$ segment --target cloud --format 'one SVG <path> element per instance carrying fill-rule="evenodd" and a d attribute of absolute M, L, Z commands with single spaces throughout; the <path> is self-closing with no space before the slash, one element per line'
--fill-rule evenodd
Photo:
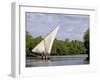
<path fill-rule="evenodd" d="M 26 13 L 26 25 L 27 23 L 26 27 L 27 25 L 26 30 L 30 33 L 31 33 L 32 36 L 37 36 L 42 35 L 44 36 L 48 33 L 53 29 L 55 28 L 55 25 L 60 24 L 61 24 L 61 25 L 58 32 L 57 37 L 57 39 L 67 39 L 65 38 L 73 39 L 82 40 L 83 35 L 85 31 L 89 28 L 89 16 L 85 15 L 87 16 L 83 15 L 71 15 L 67 14 L 69 15 L 65 14 L 67 15 L 61 14 L 51 14 L 47 13 L 49 14 L 45 13 L 47 14 L 43 13 Z"/>

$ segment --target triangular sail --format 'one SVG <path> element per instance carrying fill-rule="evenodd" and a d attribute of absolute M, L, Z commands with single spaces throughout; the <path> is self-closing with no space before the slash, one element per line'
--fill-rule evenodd
<path fill-rule="evenodd" d="M 45 37 L 44 40 L 42 40 L 35 48 L 34 47 L 32 51 L 38 53 L 46 53 L 50 54 L 51 53 L 51 49 L 55 38 L 58 30 L 59 29 L 59 25 Z"/>
<path fill-rule="evenodd" d="M 44 42 L 45 48 L 45 52 L 50 54 L 51 53 L 51 49 L 55 38 L 58 30 L 59 28 L 59 26 L 57 26 L 51 33 L 50 32 L 46 38 L 45 36 Z"/>
<path fill-rule="evenodd" d="M 45 52 L 44 44 L 44 40 L 42 40 L 33 50 L 32 48 L 32 52 L 38 53 L 42 53 Z"/>

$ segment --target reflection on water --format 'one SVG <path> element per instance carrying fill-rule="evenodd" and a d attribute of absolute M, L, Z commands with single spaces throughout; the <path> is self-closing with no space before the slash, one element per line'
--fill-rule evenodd
<path fill-rule="evenodd" d="M 39 58 L 29 58 L 31 57 L 26 58 L 26 67 L 33 67 L 46 66 L 58 66 L 71 65 L 76 65 L 85 64 L 89 64 L 89 61 L 86 61 L 87 55 L 79 55 L 77 56 L 73 57 L 75 56 L 65 57 L 67 56 L 63 57 L 51 57 L 51 59 L 47 60 L 48 61 L 42 60 Z"/>

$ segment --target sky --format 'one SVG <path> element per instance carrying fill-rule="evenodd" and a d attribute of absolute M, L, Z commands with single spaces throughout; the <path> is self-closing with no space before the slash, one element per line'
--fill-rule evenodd
<path fill-rule="evenodd" d="M 26 31 L 34 37 L 40 36 L 44 37 L 45 36 L 56 27 L 56 25 L 60 24 L 60 27 L 56 36 L 57 39 L 59 40 L 63 40 L 67 39 L 72 40 L 78 40 L 83 41 L 83 37 L 85 32 L 86 32 L 89 27 L 89 17 L 90 19 L 89 15 L 80 15 L 76 14 L 78 15 L 72 14 L 61 14 L 55 13 L 57 14 L 45 13 L 37 13 L 31 12 L 27 12 L 25 13 L 26 21 Z"/>

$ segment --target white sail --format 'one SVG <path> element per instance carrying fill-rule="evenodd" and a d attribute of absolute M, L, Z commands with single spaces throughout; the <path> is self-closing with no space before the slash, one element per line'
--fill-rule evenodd
<path fill-rule="evenodd" d="M 32 48 L 32 52 L 38 53 L 42 53 L 45 52 L 44 44 L 44 40 L 42 40 L 33 50 Z"/>
<path fill-rule="evenodd" d="M 55 38 L 58 30 L 59 29 L 59 25 L 45 37 L 44 40 L 43 40 L 31 51 L 38 53 L 46 53 L 50 54 L 51 53 L 51 49 Z"/>
<path fill-rule="evenodd" d="M 57 26 L 54 30 L 49 33 L 48 36 L 45 37 L 44 42 L 45 48 L 45 52 L 50 54 L 51 53 L 51 49 L 55 38 L 58 30 L 59 28 L 59 26 Z"/>

